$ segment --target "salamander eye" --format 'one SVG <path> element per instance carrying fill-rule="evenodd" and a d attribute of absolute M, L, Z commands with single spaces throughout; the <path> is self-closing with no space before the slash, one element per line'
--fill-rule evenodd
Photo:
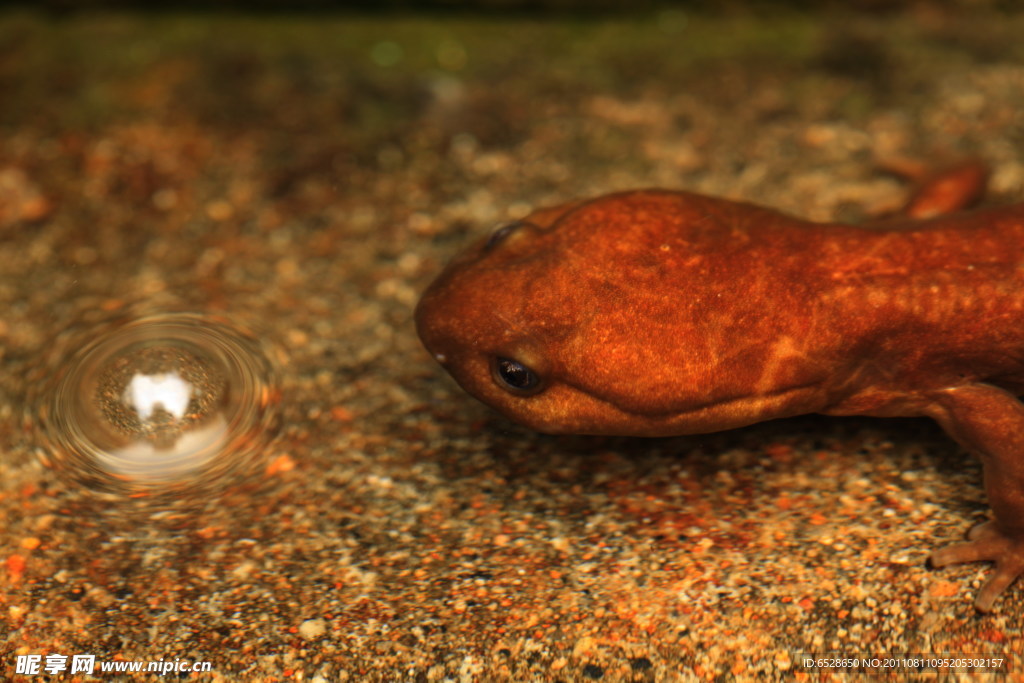
<path fill-rule="evenodd" d="M 525 224 L 521 221 L 516 221 L 505 225 L 495 230 L 490 236 L 485 244 L 483 251 L 487 252 L 493 249 L 506 239 L 514 232 Z"/>
<path fill-rule="evenodd" d="M 513 393 L 524 395 L 531 395 L 543 389 L 541 381 L 537 374 L 527 366 L 513 359 L 501 357 L 495 357 L 492 362 L 492 372 L 498 384 Z"/>

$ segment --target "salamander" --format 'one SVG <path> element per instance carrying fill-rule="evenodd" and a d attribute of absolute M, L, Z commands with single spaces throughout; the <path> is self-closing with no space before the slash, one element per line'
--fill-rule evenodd
<path fill-rule="evenodd" d="M 620 192 L 543 209 L 493 231 L 455 258 L 422 295 L 414 316 L 423 345 L 466 391 L 510 418 L 541 432 L 653 437 L 712 432 L 800 414 L 930 417 L 980 460 L 992 519 L 971 531 L 966 542 L 935 551 L 929 558 L 934 567 L 984 560 L 995 562 L 995 570 L 977 596 L 975 607 L 984 613 L 1024 569 L 1024 404 L 1017 398 L 1024 393 L 1024 204 L 967 210 L 985 179 L 977 164 L 964 164 L 936 177 L 914 196 L 900 216 L 867 225 L 807 221 L 754 205 L 687 192 L 655 189 Z"/>

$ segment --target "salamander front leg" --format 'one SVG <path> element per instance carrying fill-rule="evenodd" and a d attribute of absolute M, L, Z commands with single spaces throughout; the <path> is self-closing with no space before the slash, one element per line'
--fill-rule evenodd
<path fill-rule="evenodd" d="M 981 457 L 984 469 L 984 486 L 995 519 L 971 529 L 967 542 L 933 552 L 930 561 L 933 567 L 984 560 L 996 563 L 995 571 L 978 594 L 974 605 L 979 611 L 989 612 L 998 597 L 1024 570 L 1024 405 L 1013 394 L 991 385 L 976 384 L 943 390 L 935 398 L 932 415 L 955 440 Z"/>
<path fill-rule="evenodd" d="M 953 564 L 981 561 L 991 561 L 995 563 L 995 570 L 980 590 L 975 601 L 975 607 L 982 612 L 990 612 L 996 599 L 1014 580 L 1024 572 L 1024 543 L 1019 539 L 1013 539 L 1000 531 L 994 520 L 974 527 L 968 535 L 968 542 L 947 547 L 933 552 L 929 559 L 931 566 L 938 568 Z"/>

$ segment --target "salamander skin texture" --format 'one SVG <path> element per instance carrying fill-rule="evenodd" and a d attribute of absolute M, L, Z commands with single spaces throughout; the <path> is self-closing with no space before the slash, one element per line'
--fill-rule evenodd
<path fill-rule="evenodd" d="M 969 163 L 934 178 L 902 214 L 872 227 L 809 222 L 756 206 L 678 191 L 644 190 L 613 194 L 539 211 L 488 236 L 455 259 L 426 291 L 416 310 L 417 330 L 427 349 L 467 392 L 509 417 L 541 432 L 638 436 L 664 436 L 711 432 L 799 414 L 933 417 L 954 439 L 983 460 L 985 488 L 994 518 L 971 532 L 967 542 L 937 551 L 929 558 L 933 566 L 990 560 L 996 567 L 974 604 L 986 612 L 1024 569 L 1024 405 L 1016 397 L 1024 393 L 1024 205 L 957 212 L 978 194 L 985 174 Z"/>

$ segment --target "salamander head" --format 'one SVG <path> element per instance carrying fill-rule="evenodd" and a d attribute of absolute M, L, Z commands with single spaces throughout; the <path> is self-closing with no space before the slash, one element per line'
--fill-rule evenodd
<path fill-rule="evenodd" d="M 415 314 L 418 333 L 426 348 L 467 392 L 514 420 L 543 432 L 650 436 L 715 431 L 794 412 L 792 390 L 796 384 L 790 361 L 765 363 L 782 349 L 780 342 L 759 334 L 754 316 L 764 309 L 733 271 L 750 267 L 742 250 L 747 233 L 726 228 L 708 209 L 737 206 L 683 193 L 641 190 L 540 211 L 479 241 L 452 262 L 423 295 Z"/>

